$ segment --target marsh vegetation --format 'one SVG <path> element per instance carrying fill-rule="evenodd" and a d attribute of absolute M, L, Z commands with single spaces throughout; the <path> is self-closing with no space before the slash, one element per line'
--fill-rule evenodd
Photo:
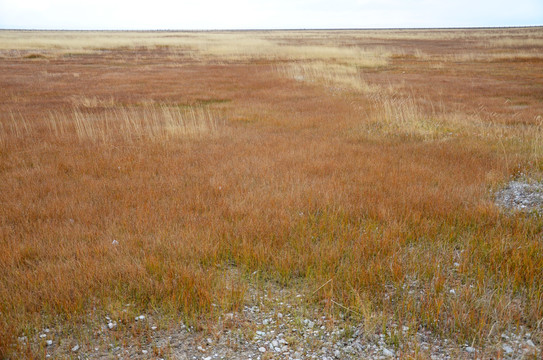
<path fill-rule="evenodd" d="M 239 311 L 245 305 L 247 288 L 267 284 L 305 294 L 305 306 L 318 309 L 326 316 L 362 324 L 367 336 L 386 333 L 399 357 L 426 357 L 410 333 L 394 338 L 392 324 L 425 330 L 462 348 L 466 343 L 489 357 L 502 356 L 502 333 L 529 334 L 537 347 L 543 345 L 543 223 L 539 214 L 503 211 L 494 201 L 494 193 L 520 174 L 539 181 L 543 168 L 543 29 L 515 29 L 162 33 L 98 32 L 0 32 L 0 357 L 37 356 L 49 351 L 37 335 L 41 328 L 61 329 L 91 344 L 105 313 L 119 321 L 111 335 L 119 342 L 141 341 L 145 333 L 130 326 L 137 314 L 152 313 L 167 327 L 180 321 L 205 330 L 222 314 Z"/>

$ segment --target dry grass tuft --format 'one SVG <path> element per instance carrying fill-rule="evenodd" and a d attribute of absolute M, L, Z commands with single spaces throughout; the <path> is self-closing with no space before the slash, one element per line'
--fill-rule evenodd
<path fill-rule="evenodd" d="M 212 113 L 208 108 L 176 107 L 160 104 L 132 108 L 122 107 L 110 108 L 104 112 L 95 113 L 76 108 L 69 112 L 50 112 L 45 130 L 42 125 L 33 126 L 21 116 L 17 118 L 12 116 L 10 121 L 0 123 L 3 130 L 0 138 L 0 142 L 5 143 L 10 136 L 22 139 L 35 138 L 39 134 L 63 140 L 76 138 L 80 143 L 89 141 L 107 144 L 121 141 L 130 143 L 136 141 L 148 141 L 158 142 L 181 138 L 192 138 L 217 133 L 223 123 L 218 116 Z M 93 108 L 104 103 L 95 98 L 87 99 L 77 99 L 83 108 Z M 112 107 L 112 102 L 107 100 L 108 107 Z"/>
<path fill-rule="evenodd" d="M 435 139 L 445 135 L 452 135 L 451 129 L 447 127 L 442 119 L 435 109 L 432 103 L 427 105 L 428 109 L 423 109 L 422 106 L 411 97 L 402 98 L 380 94 L 372 97 L 373 103 L 373 108 L 372 115 L 367 125 L 370 132 L 376 131 L 382 135 L 389 136 L 403 136 L 419 138 L 427 140 Z"/>
<path fill-rule="evenodd" d="M 369 84 L 364 81 L 357 66 L 323 62 L 304 62 L 300 63 L 295 63 L 280 69 L 279 71 L 285 74 L 289 77 L 298 81 L 313 82 L 340 90 L 345 90 L 366 93 L 374 93 L 380 90 L 379 86 Z"/>

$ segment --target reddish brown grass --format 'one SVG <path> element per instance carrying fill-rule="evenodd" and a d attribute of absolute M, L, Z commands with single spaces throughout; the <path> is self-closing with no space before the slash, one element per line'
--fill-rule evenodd
<path fill-rule="evenodd" d="M 287 59 L 231 59 L 221 65 L 165 47 L 150 49 L 115 49 L 72 56 L 40 50 L 40 56 L 14 56 L 6 49 L 0 67 L 0 358 L 25 349 L 14 350 L 15 336 L 32 333 L 46 324 L 77 324 L 92 308 L 111 309 L 121 303 L 133 303 L 138 310 L 152 309 L 197 321 L 209 312 L 212 301 L 231 309 L 242 301 L 241 291 L 226 291 L 221 275 L 227 266 L 250 272 L 261 270 L 267 278 L 287 286 L 296 278 L 313 288 L 333 278 L 333 300 L 370 317 L 369 312 L 378 311 L 399 322 L 425 327 L 456 341 L 482 344 L 505 331 L 525 327 L 540 344 L 543 313 L 543 260 L 540 216 L 502 213 L 493 203 L 490 191 L 520 171 L 538 177 L 542 171 L 541 133 L 543 62 L 531 58 L 480 60 L 496 50 L 440 31 L 432 37 L 398 39 L 386 32 L 365 40 L 345 31 L 332 36 L 324 32 L 314 34 L 315 46 L 340 43 L 365 49 L 372 44 L 399 53 L 382 66 L 366 68 L 347 62 L 359 74 L 345 82 L 336 70 L 342 59 L 328 59 L 334 76 L 322 75 L 326 82 L 292 80 L 281 69 Z M 183 132 L 168 136 L 161 115 L 176 108 L 173 118 L 190 108 L 205 112 L 214 125 L 190 136 Z M 146 110 L 161 130 L 156 136 L 143 125 L 132 133 L 111 115 L 120 112 L 138 121 Z M 458 61 L 449 50 L 458 48 L 478 56 Z M 76 129 L 90 125 L 101 136 L 84 136 Z M 280 39 L 294 45 L 301 41 L 298 32 Z M 502 48 L 502 52 L 514 56 L 516 49 Z M 344 86 L 360 79 L 363 86 Z M 53 124 L 65 126 L 62 133 Z"/>

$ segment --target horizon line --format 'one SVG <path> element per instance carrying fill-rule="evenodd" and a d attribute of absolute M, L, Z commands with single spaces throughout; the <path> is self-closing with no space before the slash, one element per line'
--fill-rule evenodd
<path fill-rule="evenodd" d="M 515 25 L 493 26 L 463 26 L 441 27 L 388 27 L 358 28 L 351 27 L 341 28 L 342 27 L 334 28 L 264 28 L 260 29 L 256 28 L 238 29 L 57 29 L 35 28 L 0 28 L 0 31 L 22 31 L 37 32 L 42 31 L 65 32 L 153 32 L 246 32 L 269 31 L 365 31 L 388 30 L 474 30 L 497 29 L 508 29 L 531 28 L 536 28 L 543 27 L 543 23 L 538 25 Z"/>

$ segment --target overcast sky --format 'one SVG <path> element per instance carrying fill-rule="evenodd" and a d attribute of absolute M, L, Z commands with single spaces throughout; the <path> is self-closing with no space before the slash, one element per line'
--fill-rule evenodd
<path fill-rule="evenodd" d="M 543 25 L 543 0 L 335 0 L 203 0 L 197 1 L 175 0 L 0 0 L 0 29 L 142 29 L 241 29 L 366 28 L 508 26 Z"/>

